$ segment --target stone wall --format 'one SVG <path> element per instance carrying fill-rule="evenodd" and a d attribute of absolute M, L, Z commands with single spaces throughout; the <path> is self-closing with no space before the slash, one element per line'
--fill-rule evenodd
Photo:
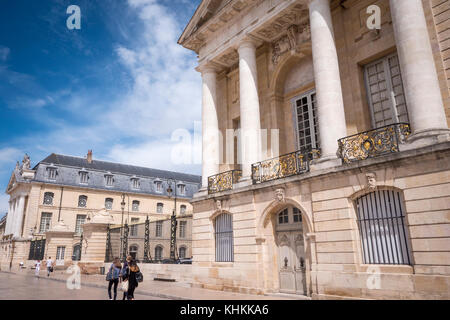
<path fill-rule="evenodd" d="M 356 164 L 343 166 L 326 171 L 319 170 L 298 176 L 217 194 L 212 197 L 194 198 L 193 241 L 193 280 L 196 285 L 212 289 L 256 293 L 275 292 L 279 290 L 277 249 L 270 217 L 278 213 L 287 205 L 295 205 L 303 213 L 307 256 L 307 279 L 308 295 L 318 299 L 342 297 L 350 298 L 389 299 L 405 298 L 410 299 L 450 299 L 450 161 L 450 143 L 363 161 Z M 370 268 L 375 266 L 363 263 L 361 244 L 354 202 L 357 197 L 369 192 L 366 173 L 375 173 L 377 188 L 402 191 L 412 254 L 412 265 L 380 265 L 377 270 L 381 286 L 372 288 L 367 284 L 373 274 Z M 214 219 L 221 212 L 233 214 L 234 262 L 215 262 Z M 275 191 L 279 188 L 285 189 L 285 201 L 279 204 L 275 198 Z M 214 209 L 217 198 L 222 201 L 222 211 Z"/>

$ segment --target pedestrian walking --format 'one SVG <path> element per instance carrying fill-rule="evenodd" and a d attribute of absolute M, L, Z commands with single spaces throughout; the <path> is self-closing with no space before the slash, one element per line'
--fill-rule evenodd
<path fill-rule="evenodd" d="M 47 260 L 46 264 L 47 270 L 47 277 L 49 277 L 51 272 L 53 272 L 53 269 L 54 263 L 50 256 Z"/>
<path fill-rule="evenodd" d="M 112 263 L 105 280 L 109 281 L 108 290 L 109 299 L 112 300 L 116 300 L 117 296 L 117 289 L 121 275 L 122 265 L 119 259 L 120 258 L 115 258 Z M 111 289 L 114 284 L 114 299 L 112 299 L 111 290 Z"/>
<path fill-rule="evenodd" d="M 40 268 L 41 264 L 40 260 L 37 260 L 35 264 L 35 276 L 39 276 Z"/>
<path fill-rule="evenodd" d="M 127 282 L 128 274 L 128 270 L 129 264 L 132 259 L 133 258 L 129 255 L 126 259 L 123 266 L 121 273 L 122 282 Z M 123 291 L 123 299 L 121 300 L 125 300 L 127 299 L 128 289 Z M 125 283 L 124 284 L 125 286 Z"/>
<path fill-rule="evenodd" d="M 134 297 L 134 292 L 137 287 L 138 287 L 138 283 L 143 281 L 143 277 L 137 264 L 135 260 L 133 259 L 132 259 L 129 264 L 128 273 L 128 291 L 127 296 L 128 300 L 135 300 Z"/>

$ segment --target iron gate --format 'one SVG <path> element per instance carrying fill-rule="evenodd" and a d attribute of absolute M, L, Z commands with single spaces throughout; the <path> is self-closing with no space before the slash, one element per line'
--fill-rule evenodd
<path fill-rule="evenodd" d="M 44 259 L 45 247 L 46 240 L 44 239 L 40 239 L 42 240 L 37 240 L 31 241 L 30 246 L 30 248 L 28 260 L 42 260 Z"/>

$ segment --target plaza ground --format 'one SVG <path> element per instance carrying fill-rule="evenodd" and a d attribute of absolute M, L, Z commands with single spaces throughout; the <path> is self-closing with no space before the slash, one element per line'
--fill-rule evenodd
<path fill-rule="evenodd" d="M 71 276 L 63 271 L 55 271 L 48 279 L 44 270 L 41 270 L 39 277 L 34 276 L 34 270 L 26 270 L 0 271 L 0 300 L 107 300 L 107 283 L 104 275 L 81 275 L 81 290 L 71 290 L 66 288 L 66 279 Z M 203 289 L 201 288 L 192 288 L 189 283 L 155 281 L 151 279 L 144 279 L 135 292 L 135 296 L 136 300 L 160 300 L 164 299 L 175 300 L 300 300 L 307 299 L 306 297 L 289 295 L 278 295 L 268 296 L 244 294 Z M 122 293 L 118 291 L 118 298 L 122 298 Z"/>

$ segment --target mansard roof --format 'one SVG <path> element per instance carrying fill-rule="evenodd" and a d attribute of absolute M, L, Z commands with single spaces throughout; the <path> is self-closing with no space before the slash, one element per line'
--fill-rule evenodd
<path fill-rule="evenodd" d="M 194 193 L 199 189 L 201 181 L 201 177 L 196 175 L 161 170 L 104 161 L 94 159 L 89 163 L 87 159 L 78 157 L 62 155 L 53 153 L 40 162 L 33 168 L 35 175 L 31 182 L 38 182 L 55 185 L 68 186 L 80 188 L 98 189 L 111 191 L 142 194 L 148 194 L 160 196 L 168 196 L 167 191 L 169 180 L 175 180 L 177 184 L 181 184 L 185 185 L 185 194 L 176 196 L 182 198 L 192 198 Z M 57 168 L 57 175 L 53 180 L 49 180 L 47 168 Z M 105 186 L 105 176 L 109 174 L 113 175 L 113 186 Z M 83 184 L 80 180 L 80 171 L 88 172 L 88 182 Z M 138 178 L 140 182 L 140 187 L 136 190 L 131 182 L 131 178 Z M 162 182 L 162 188 L 157 190 L 155 182 Z"/>
<path fill-rule="evenodd" d="M 35 168 L 40 164 L 49 164 L 66 166 L 79 168 L 80 169 L 103 171 L 113 173 L 125 174 L 125 175 L 157 178 L 166 180 L 171 179 L 178 181 L 200 183 L 201 181 L 201 176 L 175 172 L 142 167 L 104 161 L 94 159 L 90 164 L 86 158 L 62 155 L 53 153 L 37 164 Z"/>

